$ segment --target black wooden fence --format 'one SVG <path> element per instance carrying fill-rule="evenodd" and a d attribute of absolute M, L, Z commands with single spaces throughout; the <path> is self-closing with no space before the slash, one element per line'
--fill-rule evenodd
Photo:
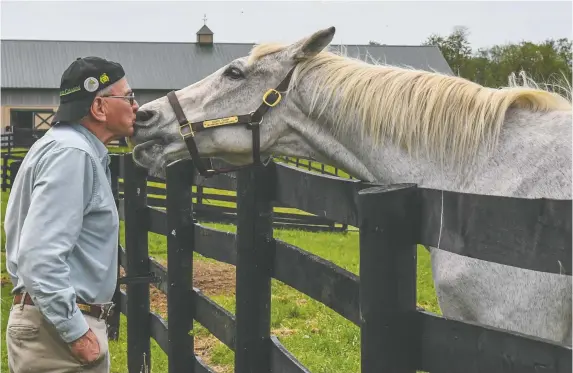
<path fill-rule="evenodd" d="M 236 175 L 224 175 L 226 176 L 200 180 L 192 186 L 191 198 L 195 199 L 193 211 L 195 218 L 204 222 L 226 223 L 237 224 L 237 180 Z M 289 211 L 287 206 L 273 203 L 273 226 L 277 228 L 296 229 L 315 232 L 321 231 L 338 232 L 348 231 L 348 225 L 339 223 L 322 216 L 306 214 L 300 211 Z M 167 208 L 166 196 L 167 192 L 165 180 L 147 176 L 147 206 L 158 208 Z M 120 198 L 123 198 L 124 188 L 124 182 L 120 178 L 119 185 Z M 212 163 L 215 168 L 225 166 L 222 162 L 212 159 Z M 307 164 L 302 164 L 298 159 L 297 167 L 307 167 Z M 320 168 L 313 166 L 308 168 L 320 172 Z M 325 174 L 330 171 L 324 169 L 324 164 L 322 170 Z"/>
<path fill-rule="evenodd" d="M 1 135 L 1 141 L 0 148 L 3 150 L 0 154 L 0 175 L 1 179 L 0 186 L 3 192 L 11 189 L 11 185 L 20 166 L 21 161 L 27 152 L 15 148 L 14 143 L 14 135 L 11 133 L 5 133 Z"/>
<path fill-rule="evenodd" d="M 27 152 L 16 147 L 14 141 L 14 132 L 2 133 L 0 137 L 1 138 L 0 149 L 2 150 L 0 154 L 0 165 L 1 189 L 3 192 L 11 189 L 11 185 L 20 166 L 21 161 Z"/>
<path fill-rule="evenodd" d="M 191 187 L 196 181 L 191 162 L 181 161 L 168 166 L 166 211 L 148 207 L 146 172 L 136 167 L 129 156 L 116 156 L 113 160 L 114 175 L 113 182 L 121 217 L 125 222 L 125 248 L 120 247 L 120 262 L 127 276 L 139 281 L 128 283 L 126 292 L 118 290 L 119 309 L 127 316 L 128 372 L 151 371 L 150 338 L 154 339 L 168 356 L 170 372 L 213 372 L 194 353 L 193 337 L 189 335 L 195 319 L 235 353 L 235 373 L 309 372 L 270 332 L 271 277 L 276 279 L 324 304 L 361 328 L 361 373 L 461 372 L 571 373 L 571 347 L 486 326 L 447 319 L 416 308 L 416 244 L 436 246 L 443 206 L 441 246 L 459 254 L 534 270 L 571 275 L 571 202 L 540 199 L 529 200 L 443 192 L 410 185 L 380 186 L 315 174 L 285 164 L 271 163 L 263 169 L 246 169 L 237 173 L 237 234 L 206 228 L 194 220 Z M 290 206 L 360 228 L 360 272 L 357 276 L 323 259 L 273 237 L 273 203 Z M 236 315 L 231 314 L 194 288 L 192 282 L 193 252 L 236 266 Z M 167 236 L 168 270 L 148 256 L 148 231 Z M 149 281 L 166 294 L 169 324 L 150 309 Z M 124 178 L 124 199 L 119 200 L 118 175 Z M 112 327 L 117 332 L 117 315 Z"/>

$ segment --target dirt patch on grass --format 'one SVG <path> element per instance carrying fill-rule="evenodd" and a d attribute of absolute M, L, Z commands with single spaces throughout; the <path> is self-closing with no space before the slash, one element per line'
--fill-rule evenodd
<path fill-rule="evenodd" d="M 213 364 L 211 360 L 211 355 L 213 350 L 217 345 L 221 343 L 218 339 L 211 335 L 206 336 L 196 336 L 194 339 L 194 346 L 195 354 L 216 373 L 233 373 L 233 366 L 224 366 Z"/>
<path fill-rule="evenodd" d="M 225 295 L 234 296 L 235 292 L 235 267 L 224 263 L 199 260 L 193 261 L 193 286 L 201 291 L 204 295 L 209 297 L 219 295 Z M 218 339 L 211 335 L 202 335 L 194 337 L 195 349 L 195 354 L 199 357 L 217 373 L 232 373 L 232 367 L 218 366 L 211 363 L 211 356 L 214 348 L 221 343 Z M 154 286 L 150 286 L 150 309 L 165 319 L 167 316 L 167 298 L 165 294 Z M 125 272 L 123 268 L 120 269 L 121 276 L 125 276 Z M 163 266 L 167 267 L 166 261 L 162 260 L 160 262 Z M 125 291 L 125 284 L 121 287 Z"/>
<path fill-rule="evenodd" d="M 206 296 L 226 295 L 235 296 L 235 267 L 226 263 L 214 262 L 210 262 L 199 260 L 195 260 L 193 264 L 193 287 L 197 288 Z M 162 317 L 166 317 L 167 313 L 167 299 L 166 295 L 154 286 L 150 286 L 150 293 L 151 309 L 155 312 L 159 313 Z M 125 271 L 121 267 L 120 275 L 125 277 Z M 167 267 L 166 261 L 159 261 L 163 266 Z M 122 289 L 125 291 L 125 285 L 122 285 Z"/>
<path fill-rule="evenodd" d="M 221 295 L 235 295 L 236 284 L 235 279 L 236 271 L 234 266 L 225 263 L 215 262 L 209 262 L 196 260 L 194 263 L 194 267 L 193 286 L 201 290 L 206 296 Z"/>

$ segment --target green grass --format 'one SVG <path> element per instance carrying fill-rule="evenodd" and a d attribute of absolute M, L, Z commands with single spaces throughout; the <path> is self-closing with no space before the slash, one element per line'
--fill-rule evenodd
<path fill-rule="evenodd" d="M 360 335 L 359 328 L 322 304 L 278 281 L 272 279 L 271 327 L 273 334 L 278 335 L 281 343 L 313 373 L 340 372 L 360 372 Z M 357 275 L 359 270 L 358 233 L 313 233 L 298 231 L 275 229 L 275 238 L 285 241 L 326 259 Z M 439 313 L 431 276 L 428 254 L 424 248 L 418 247 L 418 290 L 417 299 L 418 305 L 433 312 Z M 216 366 L 223 372 L 233 372 L 234 353 L 220 342 L 215 342 L 209 350 L 209 364 Z M 165 237 L 152 233 L 148 233 L 150 255 L 158 260 L 166 260 L 165 249 Z M 213 300 L 231 312 L 235 312 L 235 296 L 213 296 Z M 196 338 L 212 338 L 207 330 L 195 321 L 194 326 Z M 235 232 L 235 226 L 222 224 L 203 224 L 221 230 Z M 166 372 L 167 366 L 154 359 L 154 372 Z M 160 360 L 166 364 L 164 353 L 159 350 L 152 352 L 152 357 L 159 353 Z M 213 261 L 194 253 L 195 260 Z M 125 347 L 118 347 L 121 356 L 125 356 Z"/>
<path fill-rule="evenodd" d="M 359 328 L 322 304 L 278 281 L 272 279 L 272 289 L 271 326 L 273 334 L 277 335 L 282 344 L 313 373 L 356 373 L 360 371 L 360 333 Z M 353 273 L 358 274 L 359 268 L 359 238 L 357 232 L 339 233 L 313 233 L 290 230 L 275 229 L 274 237 L 299 247 L 325 259 Z M 214 338 L 204 327 L 194 321 L 194 330 L 196 345 L 207 344 L 206 359 L 211 367 L 216 367 L 216 372 L 232 372 L 234 355 L 232 351 Z M 424 248 L 418 247 L 418 254 L 417 304 L 432 312 L 440 314 L 432 281 L 429 255 Z M 112 358 L 112 372 L 125 372 L 127 364 L 126 319 L 122 314 L 119 341 L 110 341 L 110 351 Z M 160 261 L 166 261 L 166 237 L 149 232 L 149 255 Z M 152 338 L 151 343 L 152 372 L 157 373 L 167 372 L 167 357 Z M 9 294 L 11 285 L 2 286 L 2 331 L 5 331 L 11 298 Z M 235 308 L 235 297 L 231 295 L 217 295 L 210 298 L 234 314 Z M 221 230 L 235 232 L 235 226 L 224 224 L 204 224 Z M 211 262 L 215 262 L 196 253 L 193 260 Z M 209 193 L 234 194 L 236 192 L 206 189 Z M 7 193 L 2 193 L 2 217 L 4 214 Z M 2 349 L 2 366 L 6 368 L 6 351 Z M 122 221 L 120 234 L 122 244 L 125 245 Z M 235 206 L 231 203 L 211 201 L 220 205 Z M 6 279 L 5 264 L 2 265 L 2 277 Z M 284 211 L 294 211 L 305 213 L 295 209 L 280 209 Z M 165 186 L 163 184 L 150 184 L 149 185 Z M 4 252 L 1 259 L 4 263 Z"/>

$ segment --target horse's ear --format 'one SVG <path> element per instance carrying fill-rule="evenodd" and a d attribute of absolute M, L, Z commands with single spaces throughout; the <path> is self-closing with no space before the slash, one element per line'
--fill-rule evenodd
<path fill-rule="evenodd" d="M 307 59 L 313 57 L 323 50 L 332 40 L 336 30 L 334 26 L 333 26 L 326 29 L 320 30 L 308 37 L 292 45 L 290 54 L 294 60 L 302 60 Z"/>

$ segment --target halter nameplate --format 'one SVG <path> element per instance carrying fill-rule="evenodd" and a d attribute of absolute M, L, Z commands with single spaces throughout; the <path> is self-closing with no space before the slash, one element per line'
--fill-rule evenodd
<path fill-rule="evenodd" d="M 203 122 L 203 127 L 207 128 L 225 125 L 238 123 L 239 119 L 238 120 L 238 116 L 231 116 L 233 117 L 228 117 L 224 118 L 209 120 Z"/>

